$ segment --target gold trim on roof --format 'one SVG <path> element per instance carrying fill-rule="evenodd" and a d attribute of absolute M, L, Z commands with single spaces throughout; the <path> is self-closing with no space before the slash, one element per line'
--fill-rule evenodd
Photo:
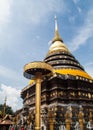
<path fill-rule="evenodd" d="M 63 75 L 69 74 L 75 76 L 80 76 L 86 78 L 90 80 L 93 80 L 93 78 L 90 76 L 85 72 L 81 70 L 71 69 L 55 69 L 54 72 L 61 74 L 65 74 Z"/>
<path fill-rule="evenodd" d="M 30 85 L 34 83 L 35 83 L 35 78 L 33 79 L 31 79 L 28 84 Z"/>

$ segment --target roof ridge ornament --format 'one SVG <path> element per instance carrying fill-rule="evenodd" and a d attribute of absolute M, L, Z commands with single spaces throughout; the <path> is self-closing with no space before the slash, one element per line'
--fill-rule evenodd
<path fill-rule="evenodd" d="M 58 30 L 58 26 L 56 14 L 54 18 L 55 20 L 55 35 L 52 41 L 53 44 L 55 41 L 59 41 L 63 42 L 62 38 L 61 38 Z"/>

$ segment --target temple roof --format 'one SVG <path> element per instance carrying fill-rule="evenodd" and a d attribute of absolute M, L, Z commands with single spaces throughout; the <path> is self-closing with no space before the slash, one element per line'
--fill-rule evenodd
<path fill-rule="evenodd" d="M 3 119 L 0 124 L 5 125 L 9 125 L 14 123 L 12 122 L 11 119 L 9 115 L 6 115 Z"/>
<path fill-rule="evenodd" d="M 63 40 L 60 35 L 58 29 L 57 19 L 55 17 L 55 30 L 54 37 L 51 44 L 49 48 L 49 50 L 45 58 L 44 57 L 44 62 L 48 63 L 49 64 L 53 67 L 54 71 L 53 75 L 52 75 L 54 78 L 55 74 L 63 75 L 62 76 L 64 77 L 68 75 L 69 75 L 68 78 L 72 77 L 70 76 L 74 77 L 74 80 L 81 80 L 86 81 L 92 83 L 93 83 L 93 78 L 85 71 L 83 67 L 79 62 L 71 53 L 63 41 Z M 30 88 L 31 85 L 32 87 L 35 83 L 35 79 L 34 78 L 30 80 L 28 85 L 22 90 L 22 92 Z"/>
<path fill-rule="evenodd" d="M 58 29 L 57 20 L 56 18 L 55 20 L 55 34 L 53 39 L 48 52 L 44 60 L 47 63 L 51 65 L 54 69 L 55 73 L 63 74 L 64 75 L 68 74 L 70 75 L 83 77 L 88 79 L 93 80 L 93 78 L 86 73 L 83 67 L 79 62 L 71 53 L 67 47 L 64 43 L 61 37 L 60 36 Z"/>

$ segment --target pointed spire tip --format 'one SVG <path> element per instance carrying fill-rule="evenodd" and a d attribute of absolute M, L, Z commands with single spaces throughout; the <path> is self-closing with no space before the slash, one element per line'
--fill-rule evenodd
<path fill-rule="evenodd" d="M 55 20 L 55 31 L 59 30 L 58 29 L 57 19 L 56 14 L 54 18 Z"/>
<path fill-rule="evenodd" d="M 56 15 L 55 14 L 54 19 L 57 19 Z"/>
<path fill-rule="evenodd" d="M 55 20 L 55 35 L 52 41 L 53 44 L 55 41 L 62 41 L 63 43 L 63 41 L 60 36 L 59 34 L 58 27 L 56 14 L 54 18 Z"/>

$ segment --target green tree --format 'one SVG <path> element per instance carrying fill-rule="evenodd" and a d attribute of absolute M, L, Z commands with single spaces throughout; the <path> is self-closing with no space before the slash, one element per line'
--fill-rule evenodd
<path fill-rule="evenodd" d="M 5 107 L 5 114 L 8 114 L 13 115 L 14 113 L 11 107 L 7 105 Z M 4 105 L 0 104 L 0 111 L 4 112 L 3 111 Z"/>

